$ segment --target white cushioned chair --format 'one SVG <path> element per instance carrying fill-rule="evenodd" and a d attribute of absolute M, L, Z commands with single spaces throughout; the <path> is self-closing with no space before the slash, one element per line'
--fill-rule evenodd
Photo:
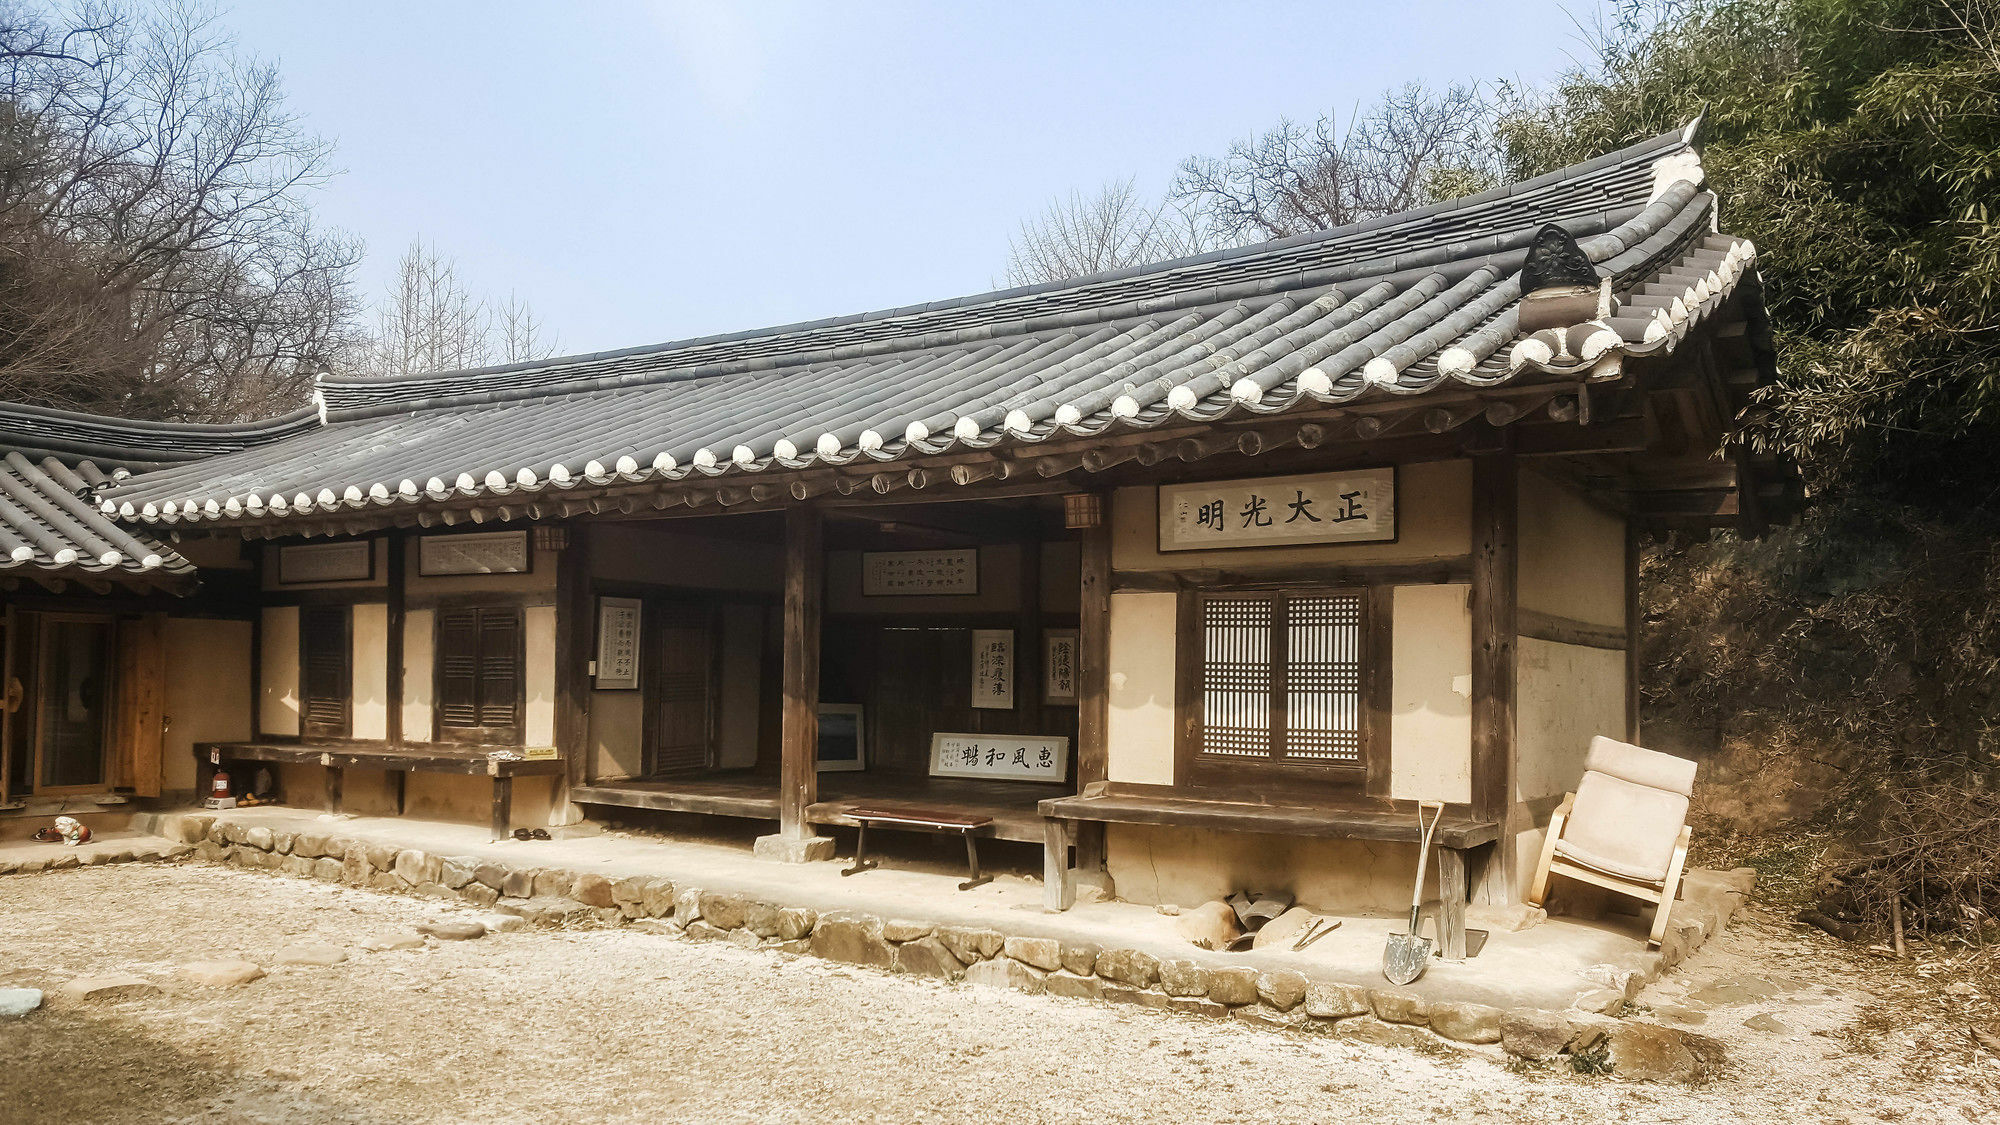
<path fill-rule="evenodd" d="M 1528 901 L 1537 905 L 1544 903 L 1550 874 L 1558 874 L 1657 905 L 1648 943 L 1661 944 L 1679 888 L 1690 838 L 1686 822 L 1696 763 L 1597 735 L 1591 742 L 1582 779 L 1574 793 L 1568 794 L 1553 815 Z"/>

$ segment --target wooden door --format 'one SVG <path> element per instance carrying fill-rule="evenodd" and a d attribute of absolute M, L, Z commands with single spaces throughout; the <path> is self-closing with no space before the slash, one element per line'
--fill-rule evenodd
<path fill-rule="evenodd" d="M 512 745 L 522 742 L 524 634 L 521 612 L 517 607 L 465 607 L 439 610 L 436 627 L 436 731 L 439 741 Z"/>
<path fill-rule="evenodd" d="M 164 634 L 165 614 L 149 613 L 139 618 L 121 621 L 117 630 L 118 663 L 116 720 L 113 753 L 113 785 L 129 788 L 135 795 L 155 797 L 161 793 L 165 711 L 166 648 Z"/>
<path fill-rule="evenodd" d="M 651 772 L 658 774 L 710 768 L 714 763 L 716 632 L 713 608 L 689 602 L 661 602 L 651 612 L 655 623 L 650 651 L 653 657 L 650 696 L 652 740 Z"/>
<path fill-rule="evenodd" d="M 45 614 L 41 618 L 37 659 L 37 684 L 34 694 L 35 724 L 35 790 L 42 793 L 81 792 L 105 789 L 110 783 L 108 747 L 113 733 L 109 715 L 114 674 L 111 619 L 78 615 Z"/>

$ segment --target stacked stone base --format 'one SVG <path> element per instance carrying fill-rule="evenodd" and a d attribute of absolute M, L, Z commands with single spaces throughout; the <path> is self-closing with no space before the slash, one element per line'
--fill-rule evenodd
<path fill-rule="evenodd" d="M 654 877 L 608 878 L 600 874 L 508 866 L 471 858 L 446 857 L 314 831 L 286 831 L 194 815 L 182 819 L 182 834 L 197 858 L 381 891 L 459 902 L 516 915 L 545 928 L 632 925 L 681 936 L 865 966 L 908 975 L 1013 989 L 1024 993 L 1090 999 L 1400 1046 L 1447 1043 L 1477 1047 L 1492 1045 L 1523 1060 L 1552 1060 L 1574 1055 L 1582 1070 L 1685 1079 L 1699 1073 L 1708 1042 L 1678 1030 L 1614 1019 L 1624 998 L 1644 983 L 1639 973 L 1621 972 L 1619 1001 L 1602 1012 L 1553 1012 L 1426 999 L 1407 992 L 1311 980 L 1303 972 L 1208 964 L 1192 959 L 1162 959 L 1140 950 L 845 912 L 822 913 Z"/>

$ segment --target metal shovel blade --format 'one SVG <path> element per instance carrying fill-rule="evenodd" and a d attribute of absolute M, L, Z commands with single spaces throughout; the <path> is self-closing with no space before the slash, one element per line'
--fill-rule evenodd
<path fill-rule="evenodd" d="M 1433 941 L 1413 933 L 1391 935 L 1386 942 L 1383 957 L 1383 974 L 1388 981 L 1399 986 L 1412 983 L 1424 974 L 1432 954 Z"/>

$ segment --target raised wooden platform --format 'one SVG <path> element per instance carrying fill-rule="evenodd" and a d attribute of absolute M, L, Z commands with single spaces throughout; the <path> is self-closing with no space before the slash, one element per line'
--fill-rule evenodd
<path fill-rule="evenodd" d="M 858 827 L 849 810 L 857 806 L 904 803 L 961 816 L 987 817 L 991 822 L 980 834 L 992 838 L 1033 843 L 1043 840 L 1043 818 L 1036 805 L 1056 787 L 1029 783 L 877 773 L 829 773 L 819 776 L 820 800 L 807 808 L 808 823 Z M 607 782 L 571 788 L 572 800 L 582 803 L 707 815 L 776 820 L 778 816 L 778 780 L 772 775 L 743 771 L 685 777 Z"/>
<path fill-rule="evenodd" d="M 491 830 L 495 839 L 506 836 L 511 826 L 512 781 L 516 776 L 550 776 L 563 774 L 566 764 L 559 758 L 526 758 L 520 746 L 441 744 L 409 744 L 317 739 L 193 744 L 200 793 L 207 794 L 214 770 L 210 757 L 218 757 L 223 761 L 262 761 L 323 766 L 326 770 L 322 806 L 327 813 L 341 812 L 345 769 L 358 768 L 388 771 L 397 776 L 397 812 L 403 809 L 402 778 L 409 772 L 460 774 L 492 778 Z"/>

